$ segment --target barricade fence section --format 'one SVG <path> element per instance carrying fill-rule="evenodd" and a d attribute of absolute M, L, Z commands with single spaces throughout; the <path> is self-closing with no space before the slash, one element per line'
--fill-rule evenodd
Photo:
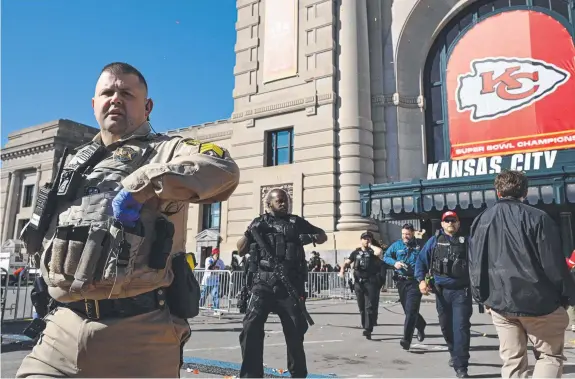
<path fill-rule="evenodd" d="M 200 309 L 213 311 L 215 315 L 223 313 L 239 313 L 237 305 L 237 298 L 246 282 L 243 271 L 215 270 L 196 269 L 194 272 L 196 278 L 201 286 L 201 290 Z M 351 280 L 353 273 L 352 271 L 346 271 L 343 278 L 339 276 L 339 272 L 309 272 L 305 288 L 308 300 L 320 299 L 325 300 L 344 301 L 355 300 L 355 295 Z M 383 288 L 390 289 L 395 289 L 395 282 L 392 281 L 393 272 L 389 269 L 386 275 L 386 284 Z"/>
<path fill-rule="evenodd" d="M 237 306 L 237 298 L 246 282 L 243 271 L 195 269 L 194 274 L 201 287 L 200 309 L 213 311 L 216 315 L 222 313 L 239 313 Z M 2 290 L 1 299 L 1 321 L 12 321 L 32 318 L 34 311 L 30 297 L 35 277 L 27 272 L 15 278 L 3 270 L 1 286 Z M 308 300 L 329 299 L 336 301 L 342 301 L 355 300 L 355 294 L 349 280 L 353 277 L 352 271 L 346 271 L 343 278 L 339 276 L 339 272 L 309 272 L 305 289 Z M 396 287 L 392 279 L 392 271 L 388 270 L 385 288 L 392 289 Z"/>
<path fill-rule="evenodd" d="M 31 275 L 27 270 L 21 275 L 14 276 L 10 274 L 3 268 L 1 283 L 1 321 L 14 321 L 32 318 L 34 310 L 31 301 L 31 292 L 33 288 L 33 283 L 35 279 L 35 275 Z"/>

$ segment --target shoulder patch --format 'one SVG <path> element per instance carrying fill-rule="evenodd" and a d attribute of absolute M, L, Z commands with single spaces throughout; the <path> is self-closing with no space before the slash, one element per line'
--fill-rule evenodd
<path fill-rule="evenodd" d="M 202 143 L 200 147 L 200 153 L 203 154 L 214 156 L 221 158 L 225 157 L 224 156 L 224 149 L 223 149 L 219 146 L 213 143 Z"/>

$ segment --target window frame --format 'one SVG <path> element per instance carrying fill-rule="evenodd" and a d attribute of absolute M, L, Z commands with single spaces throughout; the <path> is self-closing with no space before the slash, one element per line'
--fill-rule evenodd
<path fill-rule="evenodd" d="M 27 208 L 32 207 L 34 202 L 35 186 L 34 184 L 26 184 L 28 185 L 23 185 L 22 194 L 22 198 L 21 207 L 23 208 Z M 27 195 L 27 191 L 30 187 L 31 189 L 29 196 L 30 195 L 29 199 L 30 201 L 28 205 L 26 205 L 27 203 L 26 201 L 28 197 Z"/>
<path fill-rule="evenodd" d="M 221 207 L 222 203 L 220 201 L 216 203 L 208 204 L 202 204 L 202 230 L 210 229 L 211 230 L 215 230 L 219 231 L 221 226 Z M 218 207 L 217 212 L 214 212 L 214 207 L 217 203 Z M 215 225 L 214 220 L 217 216 L 217 225 Z"/>
<path fill-rule="evenodd" d="M 264 167 L 270 167 L 281 166 L 295 163 L 294 162 L 294 130 L 293 126 L 285 128 L 270 130 L 266 131 L 265 142 Z M 289 132 L 289 140 L 287 146 L 278 147 L 277 144 L 279 134 L 283 132 Z M 278 151 L 282 149 L 288 149 L 289 154 L 288 163 L 278 163 Z"/>

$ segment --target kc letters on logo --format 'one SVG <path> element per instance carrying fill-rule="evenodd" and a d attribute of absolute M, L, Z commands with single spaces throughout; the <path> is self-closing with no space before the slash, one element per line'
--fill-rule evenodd
<path fill-rule="evenodd" d="M 572 35 L 561 23 L 548 15 L 535 10 L 509 10 L 483 19 L 462 34 L 461 38 L 451 47 L 447 62 L 445 91 L 447 96 L 447 125 L 451 149 L 451 159 L 465 159 L 516 154 L 531 151 L 550 151 L 575 147 L 575 49 Z"/>
<path fill-rule="evenodd" d="M 456 95 L 457 107 L 460 112 L 468 109 L 472 110 L 469 116 L 471 121 L 475 122 L 492 119 L 502 116 L 526 107 L 552 93 L 570 78 L 570 73 L 550 63 L 532 59 L 498 57 L 474 60 L 471 64 L 472 70 L 469 74 L 460 75 Z"/>

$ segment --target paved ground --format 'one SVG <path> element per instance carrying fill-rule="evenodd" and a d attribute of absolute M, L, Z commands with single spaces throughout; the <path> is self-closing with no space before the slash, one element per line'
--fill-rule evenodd
<path fill-rule="evenodd" d="M 403 317 L 401 306 L 395 303 L 385 303 L 380 306 L 379 326 L 374 330 L 373 341 L 368 341 L 362 338 L 356 304 L 349 302 L 318 301 L 309 303 L 308 307 L 316 323 L 306 335 L 306 349 L 308 368 L 311 376 L 364 377 L 454 377 L 452 369 L 447 366 L 448 354 L 438 326 L 434 303 L 423 303 L 421 312 L 428 323 L 426 340 L 420 344 L 414 344 L 409 352 L 403 351 L 398 344 L 402 331 Z M 225 375 L 236 375 L 241 359 L 241 352 L 238 342 L 242 319 L 237 314 L 218 317 L 204 315 L 191 320 L 192 338 L 184 348 L 189 368 L 181 373 L 183 377 L 221 377 Z M 498 340 L 488 315 L 478 313 L 476 307 L 472 320 L 472 348 L 469 372 L 472 377 L 479 378 L 499 377 L 500 361 L 498 354 Z M 285 343 L 277 317 L 270 316 L 267 327 L 264 361 L 268 367 L 267 376 L 289 376 L 280 372 L 286 368 Z M 28 353 L 29 343 L 8 343 L 5 339 L 2 346 L 2 377 L 13 377 L 21 360 Z M 565 367 L 564 377 L 575 377 L 575 333 L 566 332 L 566 354 L 568 361 Z M 13 324 L 4 324 L 2 334 L 17 333 L 22 328 Z M 533 364 L 532 354 L 529 361 Z"/>

